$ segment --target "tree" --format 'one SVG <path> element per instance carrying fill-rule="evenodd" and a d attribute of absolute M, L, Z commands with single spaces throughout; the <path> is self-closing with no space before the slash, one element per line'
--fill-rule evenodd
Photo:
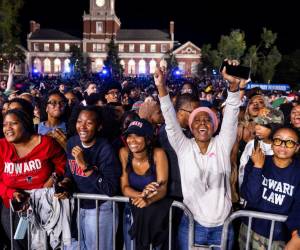
<path fill-rule="evenodd" d="M 107 59 L 104 61 L 104 65 L 109 68 L 111 74 L 111 78 L 116 79 L 120 79 L 123 75 L 124 71 L 123 67 L 120 63 L 121 60 L 120 59 L 118 53 L 118 47 L 115 43 L 114 39 L 113 37 L 108 45 Z"/>
<path fill-rule="evenodd" d="M 244 58 L 244 64 L 250 65 L 252 73 L 254 78 L 263 80 L 265 82 L 270 82 L 275 74 L 275 70 L 276 66 L 280 63 L 281 59 L 281 54 L 277 48 L 275 44 L 277 38 L 277 34 L 272 32 L 273 31 L 265 29 L 264 27 L 261 36 L 261 40 L 258 46 L 252 45 L 249 49 L 247 53 Z"/>
<path fill-rule="evenodd" d="M 78 74 L 81 75 L 85 72 L 83 55 L 81 49 L 76 45 L 71 45 L 70 50 L 71 55 L 70 56 L 70 65 L 73 73 L 76 75 Z"/>
<path fill-rule="evenodd" d="M 252 45 L 247 49 L 244 32 L 237 30 L 232 31 L 229 36 L 221 36 L 221 37 L 216 50 L 212 49 L 210 44 L 204 45 L 202 49 L 202 54 L 203 68 L 210 67 L 217 68 L 221 65 L 222 61 L 226 58 L 231 59 L 236 59 L 240 60 L 243 65 L 250 66 L 253 78 L 253 79 L 260 80 L 267 82 L 271 81 L 274 75 L 276 67 L 281 60 L 281 55 L 277 48 L 275 44 L 277 38 L 277 34 L 263 27 L 263 31 L 261 35 L 261 40 L 258 45 Z"/>
<path fill-rule="evenodd" d="M 300 69 L 300 51 L 299 49 L 287 55 L 284 55 L 280 64 L 277 66 L 274 78 L 277 82 L 292 84 L 293 89 L 299 89 L 298 83 L 299 85 L 300 81 L 300 73 L 299 75 Z"/>
<path fill-rule="evenodd" d="M 0 7 L 0 58 L 1 58 L 0 62 L 2 66 L 9 63 L 14 63 L 18 64 L 24 62 L 26 58 L 24 52 L 19 45 L 19 39 L 20 27 L 17 20 L 19 15 L 19 12 L 23 5 L 23 0 L 1 0 Z"/>
<path fill-rule="evenodd" d="M 245 35 L 243 31 L 238 30 L 234 30 L 228 35 L 230 36 L 226 36 L 222 35 L 219 42 L 216 50 L 212 50 L 210 44 L 204 45 L 202 49 L 202 57 L 210 67 L 217 68 L 219 68 L 222 62 L 225 58 L 232 59 L 240 59 L 243 55 L 246 49 Z"/>

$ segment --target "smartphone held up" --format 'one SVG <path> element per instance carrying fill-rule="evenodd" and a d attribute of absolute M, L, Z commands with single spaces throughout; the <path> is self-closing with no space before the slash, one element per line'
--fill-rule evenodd
<path fill-rule="evenodd" d="M 226 73 L 230 75 L 235 77 L 244 79 L 246 80 L 250 78 L 251 71 L 250 67 L 241 66 L 239 65 L 237 66 L 229 65 L 227 61 L 225 60 L 224 60 L 221 66 L 219 71 L 222 72 L 224 67 L 226 67 Z"/>

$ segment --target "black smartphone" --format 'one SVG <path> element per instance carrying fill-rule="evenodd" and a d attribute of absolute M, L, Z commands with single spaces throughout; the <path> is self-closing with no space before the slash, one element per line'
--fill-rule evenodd
<path fill-rule="evenodd" d="M 254 142 L 254 149 L 256 150 L 259 145 L 259 138 L 257 137 L 255 137 Z"/>
<path fill-rule="evenodd" d="M 62 186 L 58 185 L 58 183 L 56 183 L 54 187 L 55 188 L 55 192 L 56 194 L 65 192 L 67 190 Z"/>
<path fill-rule="evenodd" d="M 223 61 L 223 62 L 220 68 L 220 72 L 222 72 L 223 69 L 226 65 L 226 73 L 232 76 L 234 76 L 239 78 L 246 79 L 246 80 L 250 78 L 251 71 L 250 67 L 241 66 L 239 65 L 237 66 L 229 65 L 227 61 Z"/>
<path fill-rule="evenodd" d="M 12 211 L 16 212 L 21 211 L 28 202 L 29 194 L 24 192 L 20 192 L 22 193 L 21 201 L 19 201 L 16 199 L 12 199 L 10 204 L 11 206 Z"/>

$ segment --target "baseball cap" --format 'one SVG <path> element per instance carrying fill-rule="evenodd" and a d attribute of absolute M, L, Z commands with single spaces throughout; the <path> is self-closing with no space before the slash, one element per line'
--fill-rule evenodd
<path fill-rule="evenodd" d="M 151 123 L 144 119 L 134 119 L 129 125 L 127 129 L 124 133 L 124 134 L 122 135 L 127 136 L 130 134 L 135 134 L 139 136 L 148 137 L 152 138 L 154 134 L 153 128 L 151 124 Z"/>
<path fill-rule="evenodd" d="M 282 112 L 282 111 L 274 109 L 266 108 L 265 108 L 261 110 L 258 116 L 254 118 L 254 121 L 256 124 L 264 126 L 269 127 L 273 124 L 275 124 L 282 125 L 284 122 L 284 116 Z"/>

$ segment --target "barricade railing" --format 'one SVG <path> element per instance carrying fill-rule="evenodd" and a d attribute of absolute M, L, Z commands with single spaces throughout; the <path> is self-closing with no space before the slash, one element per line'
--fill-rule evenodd
<path fill-rule="evenodd" d="M 96 240 L 95 238 L 97 249 L 99 249 L 99 225 L 99 208 L 99 201 L 112 201 L 113 205 L 113 250 L 117 249 L 116 248 L 116 203 L 118 202 L 125 203 L 129 203 L 129 197 L 117 196 L 111 197 L 104 195 L 88 194 L 78 193 L 74 193 L 73 197 L 77 202 L 78 209 L 77 212 L 78 241 L 78 249 L 80 249 L 81 240 L 80 229 L 80 200 L 94 200 L 96 207 Z M 171 250 L 172 248 L 172 220 L 173 216 L 172 214 L 174 206 L 181 209 L 189 219 L 189 226 L 188 241 L 189 249 L 192 249 L 194 242 L 194 221 L 193 216 L 187 207 L 181 202 L 173 201 L 172 205 L 169 212 L 169 233 L 168 237 L 169 243 L 168 249 Z M 13 213 L 11 208 L 10 210 L 10 223 L 11 245 L 11 249 L 14 249 L 14 226 Z M 28 225 L 27 231 L 28 249 L 31 249 L 31 244 L 30 223 Z M 47 244 L 47 236 L 45 231 L 44 238 L 45 245 L 44 249 L 46 250 L 48 249 Z M 131 244 L 131 249 L 133 249 L 133 244 Z M 150 250 L 152 250 L 152 246 L 150 246 Z"/>
<path fill-rule="evenodd" d="M 130 198 L 126 197 L 118 196 L 110 197 L 105 195 L 87 194 L 74 194 L 73 196 L 77 201 L 78 208 L 80 207 L 80 200 L 95 200 L 96 206 L 96 225 L 99 225 L 99 201 L 111 201 L 113 204 L 113 250 L 117 249 L 116 248 L 116 225 L 115 221 L 116 217 L 116 202 L 128 203 Z M 192 249 L 194 241 L 194 221 L 193 216 L 187 207 L 182 203 L 174 201 L 170 209 L 169 218 L 169 244 L 168 248 L 171 250 L 172 248 L 172 210 L 174 206 L 180 209 L 185 213 L 189 220 L 189 226 L 188 241 L 189 249 Z M 99 250 L 99 228 L 100 227 L 96 226 L 96 242 L 97 250 Z M 80 214 L 79 208 L 77 212 L 77 225 L 80 229 Z M 80 246 L 80 232 L 78 229 L 78 246 Z M 133 248 L 133 244 L 131 244 L 131 249 Z M 152 250 L 152 246 L 149 247 Z"/>
<path fill-rule="evenodd" d="M 269 235 L 268 250 L 271 250 L 273 238 L 275 222 L 285 222 L 287 218 L 287 216 L 280 215 L 276 214 L 266 213 L 253 211 L 245 210 L 241 210 L 235 212 L 229 216 L 226 220 L 224 224 L 222 235 L 221 248 L 223 250 L 227 249 L 228 233 L 230 224 L 231 224 L 233 220 L 244 217 L 248 217 L 247 239 L 246 244 L 246 250 L 249 250 L 250 243 L 250 239 L 252 220 L 253 218 L 258 219 L 270 220 L 271 222 L 271 226 Z"/>
<path fill-rule="evenodd" d="M 248 222 L 246 246 L 246 250 L 249 250 L 250 241 L 251 227 L 253 218 L 258 219 L 271 220 L 271 225 L 268 246 L 268 250 L 271 250 L 274 230 L 275 222 L 286 222 L 287 216 L 280 215 L 253 211 L 243 210 L 237 211 L 231 214 L 226 220 L 223 227 L 221 245 L 219 246 L 206 246 L 198 245 L 194 244 L 194 220 L 193 216 L 187 207 L 181 202 L 173 201 L 172 205 L 169 212 L 169 244 L 168 249 L 171 250 L 172 248 L 172 228 L 173 208 L 176 207 L 182 210 L 188 218 L 189 220 L 188 243 L 189 249 L 209 249 L 212 247 L 218 247 L 223 250 L 227 249 L 229 227 L 232 222 L 237 219 L 244 217 L 248 217 Z M 77 200 L 77 204 L 78 208 L 77 213 L 78 241 L 78 249 L 80 249 L 81 240 L 80 229 L 80 200 L 94 200 L 96 207 L 96 240 L 95 238 L 97 249 L 99 250 L 99 201 L 111 201 L 113 205 L 113 250 L 117 249 L 116 248 L 116 202 L 129 203 L 129 197 L 118 196 L 110 197 L 105 195 L 87 194 L 80 193 L 76 194 L 73 194 L 73 198 Z M 10 222 L 11 244 L 11 249 L 14 249 L 13 214 L 10 208 Z M 30 225 L 29 223 L 27 232 L 28 242 L 28 249 L 30 249 L 31 240 L 30 229 Z M 47 237 L 45 232 L 45 249 L 47 249 Z M 133 244 L 131 244 L 131 249 L 133 249 Z M 152 246 L 150 246 L 150 250 L 152 250 Z"/>

